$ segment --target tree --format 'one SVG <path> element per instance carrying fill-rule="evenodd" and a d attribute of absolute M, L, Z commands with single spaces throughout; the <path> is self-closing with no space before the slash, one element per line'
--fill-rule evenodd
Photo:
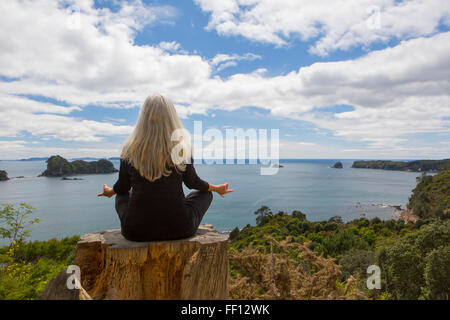
<path fill-rule="evenodd" d="M 25 203 L 21 203 L 19 208 L 15 208 L 14 206 L 9 204 L 1 205 L 0 210 L 0 235 L 2 238 L 6 238 L 10 240 L 10 247 L 15 244 L 22 244 L 25 239 L 30 236 L 31 230 L 27 228 L 35 223 L 39 223 L 41 221 L 37 218 L 32 218 L 29 216 L 33 213 L 34 208 L 30 206 Z"/>
<path fill-rule="evenodd" d="M 262 207 L 255 211 L 254 214 L 257 215 L 256 221 L 258 226 L 260 226 L 266 223 L 272 218 L 273 214 L 271 210 L 266 206 L 262 206 Z"/>
<path fill-rule="evenodd" d="M 293 218 L 297 218 L 301 221 L 305 221 L 306 219 L 306 215 L 300 211 L 296 210 L 294 210 L 291 214 Z"/>
<path fill-rule="evenodd" d="M 450 242 L 450 220 L 444 222 L 438 221 L 421 227 L 419 231 L 402 238 L 392 246 L 381 251 L 378 256 L 378 264 L 382 269 L 382 274 L 385 280 L 387 289 L 392 295 L 394 299 L 402 299 L 415 300 L 420 298 L 431 299 L 441 299 L 448 296 L 448 268 L 449 258 L 448 245 Z"/>
<path fill-rule="evenodd" d="M 236 227 L 230 232 L 229 236 L 230 240 L 232 240 L 236 238 L 239 233 L 239 229 L 240 228 Z"/>
<path fill-rule="evenodd" d="M 375 232 L 374 231 L 370 229 L 371 230 L 367 230 L 363 235 L 363 239 L 370 245 L 371 245 L 375 244 L 376 240 L 377 237 Z"/>
<path fill-rule="evenodd" d="M 426 258 L 427 262 L 424 271 L 426 286 L 423 290 L 424 298 L 435 300 L 450 300 L 450 278 L 448 273 L 450 264 L 450 245 L 436 249 L 430 252 Z"/>
<path fill-rule="evenodd" d="M 329 223 L 333 223 L 342 224 L 343 222 L 342 217 L 337 215 L 332 217 L 328 220 Z"/>
<path fill-rule="evenodd" d="M 360 277 L 360 279 L 365 280 L 367 277 L 367 268 L 371 265 L 375 264 L 376 258 L 374 252 L 365 250 L 351 250 L 342 256 L 339 260 L 339 264 L 342 268 L 343 278 L 346 279 L 352 276 L 356 277 L 358 274 Z"/>

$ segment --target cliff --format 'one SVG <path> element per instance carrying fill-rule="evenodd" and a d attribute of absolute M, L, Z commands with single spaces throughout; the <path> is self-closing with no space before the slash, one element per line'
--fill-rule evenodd
<path fill-rule="evenodd" d="M 80 267 L 81 278 L 80 282 L 82 287 L 77 291 L 70 291 L 65 284 L 66 275 L 64 271 L 50 282 L 39 299 L 121 300 L 128 299 L 135 300 L 158 299 L 228 299 L 228 236 L 221 234 L 214 230 L 208 225 L 202 225 L 198 230 L 196 234 L 190 238 L 170 241 L 142 242 L 134 242 L 126 240 L 121 234 L 119 229 L 110 230 L 84 235 L 77 244 L 74 264 Z"/>
<path fill-rule="evenodd" d="M 448 218 L 450 213 L 450 170 L 447 170 L 433 176 L 425 175 L 419 178 L 416 187 L 413 191 L 408 203 L 407 208 L 410 214 L 412 214 L 422 219 L 431 218 Z"/>
<path fill-rule="evenodd" d="M 70 162 L 64 158 L 58 155 L 56 156 L 51 156 L 47 161 L 47 169 L 40 176 L 54 177 L 58 177 L 70 175 L 85 174 L 96 174 L 113 173 L 118 171 L 110 161 L 103 159 L 96 161 L 89 161 L 77 160 Z"/>
<path fill-rule="evenodd" d="M 438 172 L 450 169 L 450 159 L 445 159 L 443 160 L 428 160 L 406 161 L 386 161 L 382 160 L 372 161 L 354 161 L 352 168 L 380 169 L 387 170 L 403 171 L 422 172 Z"/>
<path fill-rule="evenodd" d="M 9 180 L 8 176 L 6 171 L 0 170 L 0 181 L 4 181 Z"/>

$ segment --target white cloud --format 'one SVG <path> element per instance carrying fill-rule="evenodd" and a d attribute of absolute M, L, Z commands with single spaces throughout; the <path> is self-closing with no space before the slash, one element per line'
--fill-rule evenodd
<path fill-rule="evenodd" d="M 255 55 L 218 54 L 211 61 L 194 54 L 183 53 L 176 42 L 158 43 L 138 46 L 134 42 L 136 31 L 142 29 L 147 22 L 156 23 L 154 18 L 144 19 L 139 17 L 153 17 L 146 10 L 153 10 L 137 1 L 129 2 L 117 12 L 92 8 L 92 1 L 76 1 L 80 9 L 80 28 L 76 29 L 69 22 L 72 14 L 60 6 L 58 1 L 0 1 L 0 75 L 19 80 L 0 82 L 0 137 L 19 137 L 24 129 L 36 136 L 71 141 L 98 142 L 106 136 L 126 135 L 133 129 L 120 122 L 104 122 L 85 120 L 72 115 L 88 104 L 113 108 L 133 108 L 141 105 L 147 95 L 156 92 L 166 93 L 173 100 L 180 115 L 185 118 L 193 113 L 204 114 L 213 109 L 234 110 L 244 106 L 257 106 L 271 111 L 274 115 L 308 121 L 345 139 L 365 142 L 370 145 L 369 151 L 383 148 L 397 153 L 409 141 L 407 135 L 422 133 L 449 134 L 449 121 L 442 118 L 450 116 L 450 85 L 447 78 L 450 73 L 450 32 L 404 41 L 394 47 L 372 52 L 361 58 L 353 60 L 313 64 L 278 76 L 267 76 L 265 68 L 246 74 L 234 74 L 224 80 L 215 74 L 216 69 L 238 61 L 260 58 Z M 415 22 L 421 31 L 409 35 L 428 34 L 434 30 L 432 22 L 438 2 L 430 0 L 422 12 L 423 19 Z M 204 3 L 205 8 L 224 11 L 220 19 L 228 19 L 239 11 L 235 1 Z M 334 115 L 320 112 L 320 108 L 339 104 L 353 105 L 355 110 Z M 68 107 L 26 99 L 26 95 L 40 95 L 62 101 Z M 407 30 L 409 15 L 405 16 L 397 20 Z M 420 9 L 423 4 L 413 0 L 404 5 L 410 9 L 413 4 Z M 428 154 L 428 146 L 418 147 L 417 154 Z M 322 35 L 322 40 L 335 34 L 331 31 Z M 395 10 L 386 5 L 392 1 L 385 1 L 385 11 Z M 313 150 L 318 146 L 298 145 Z M 171 16 L 162 10 L 162 17 Z M 274 20 L 278 13 L 274 6 Z M 436 10 L 441 15 L 445 10 Z M 337 22 L 330 21 L 333 27 Z"/>
<path fill-rule="evenodd" d="M 326 55 L 331 51 L 339 49 L 346 50 L 355 46 L 367 46 L 375 42 L 386 42 L 391 39 L 399 39 L 433 34 L 441 21 L 450 26 L 450 5 L 448 0 L 412 0 L 406 1 L 384 0 L 306 0 L 302 1 L 294 0 L 231 0 L 226 2 L 213 0 L 194 0 L 203 11 L 210 13 L 210 19 L 206 30 L 216 30 L 219 35 L 234 36 L 241 36 L 254 41 L 274 44 L 278 46 L 288 45 L 297 39 L 314 42 L 310 49 L 313 54 Z"/>
<path fill-rule="evenodd" d="M 218 54 L 213 57 L 210 61 L 211 65 L 216 68 L 216 71 L 220 71 L 224 69 L 230 67 L 235 66 L 237 65 L 237 61 L 248 61 L 259 60 L 263 58 L 259 55 L 258 55 L 251 53 L 247 53 L 243 55 L 233 54 L 232 55 L 226 54 Z"/>
<path fill-rule="evenodd" d="M 91 157 L 104 157 L 106 158 L 119 156 L 122 145 L 116 144 L 102 144 L 101 146 L 91 147 L 72 148 L 68 147 L 55 147 L 41 146 L 21 140 L 17 140 L 15 141 L 0 141 L 0 150 L 7 150 L 7 153 L 2 154 L 2 159 L 19 159 L 31 157 L 47 157 L 51 155 L 60 155 L 66 158 Z"/>

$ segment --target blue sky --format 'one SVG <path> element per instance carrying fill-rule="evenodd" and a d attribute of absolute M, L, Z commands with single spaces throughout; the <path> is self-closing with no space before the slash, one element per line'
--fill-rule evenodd
<path fill-rule="evenodd" d="M 450 12 L 448 0 L 418 1 L 360 0 L 341 3 L 334 1 L 281 1 L 255 0 L 248 6 L 244 0 L 132 1 L 53 0 L 49 1 L 10 1 L 0 3 L 0 159 L 36 157 L 58 154 L 68 157 L 107 157 L 119 155 L 121 146 L 136 123 L 140 106 L 147 95 L 158 92 L 165 94 L 173 100 L 186 128 L 191 132 L 194 121 L 202 120 L 204 128 L 280 129 L 280 153 L 282 158 L 336 158 L 405 159 L 450 157 L 450 86 L 448 81 L 450 44 Z"/>

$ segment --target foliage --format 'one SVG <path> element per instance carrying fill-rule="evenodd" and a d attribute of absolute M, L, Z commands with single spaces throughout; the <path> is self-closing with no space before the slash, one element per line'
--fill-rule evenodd
<path fill-rule="evenodd" d="M 324 256 L 338 257 L 352 249 L 365 250 L 369 249 L 369 244 L 363 239 L 359 236 L 348 230 L 344 230 L 344 231 L 331 234 L 325 237 L 322 243 L 323 250 Z"/>
<path fill-rule="evenodd" d="M 27 300 L 37 298 L 44 289 L 47 282 L 64 268 L 65 264 L 61 262 L 44 258 L 34 261 L 19 262 L 15 258 L 17 247 L 17 245 L 13 245 L 5 254 L 0 255 L 1 260 L 3 265 L 0 269 L 0 300 Z"/>
<path fill-rule="evenodd" d="M 61 156 L 57 155 L 58 156 L 51 156 L 47 161 L 47 169 L 41 174 L 44 176 L 52 176 L 57 177 L 66 175 L 81 174 L 87 174 L 110 173 L 118 171 L 114 166 L 109 160 L 103 159 L 96 161 L 91 161 L 77 160 L 70 162 Z"/>
<path fill-rule="evenodd" d="M 418 179 L 418 183 L 409 200 L 408 207 L 415 215 L 422 219 L 433 217 L 446 218 L 450 215 L 450 170 L 446 170 L 434 176 L 423 175 Z"/>
<path fill-rule="evenodd" d="M 357 288 L 358 281 L 352 277 L 344 282 L 340 282 L 342 274 L 338 265 L 332 260 L 317 255 L 305 245 L 293 242 L 291 238 L 278 242 L 273 237 L 266 237 L 266 241 L 270 242 L 270 249 L 260 246 L 256 247 L 250 246 L 242 250 L 230 249 L 230 265 L 234 271 L 230 280 L 230 296 L 234 299 L 346 299 L 366 298 Z"/>
<path fill-rule="evenodd" d="M 385 277 L 385 284 L 394 299 L 416 299 L 423 298 L 428 299 L 443 298 L 447 299 L 449 295 L 449 279 L 448 270 L 449 262 L 450 224 L 450 220 L 445 221 L 438 221 L 421 227 L 419 231 L 409 234 L 390 247 L 383 249 L 378 256 L 378 262 Z"/>
<path fill-rule="evenodd" d="M 386 161 L 382 160 L 372 161 L 354 161 L 352 168 L 384 169 L 385 170 L 397 170 L 401 171 L 434 172 L 446 170 L 450 169 L 450 159 L 446 159 L 442 160 L 427 160 L 407 161 L 409 162 L 401 161 Z"/>
<path fill-rule="evenodd" d="M 432 250 L 426 257 L 426 263 L 424 271 L 424 275 L 426 286 L 422 290 L 424 298 L 435 300 L 450 300 L 450 278 L 448 274 L 449 273 L 450 259 L 450 245 L 449 245 Z"/>
<path fill-rule="evenodd" d="M 306 215 L 300 211 L 296 210 L 294 210 L 291 215 L 292 215 L 293 218 L 296 218 L 302 221 L 305 221 L 306 219 Z"/>
<path fill-rule="evenodd" d="M 69 264 L 73 261 L 76 245 L 79 240 L 79 236 L 74 236 L 61 239 L 54 238 L 46 241 L 39 241 L 27 242 L 16 248 L 14 259 L 17 261 L 25 262 L 28 261 L 37 261 L 43 258 L 64 263 Z M 0 254 L 4 253 L 4 249 L 0 249 Z"/>
<path fill-rule="evenodd" d="M 76 245 L 80 237 L 76 236 L 60 240 L 54 239 L 43 241 L 26 242 L 25 240 L 30 234 L 31 230 L 27 229 L 28 226 L 39 221 L 38 219 L 30 219 L 29 217 L 32 213 L 33 208 L 25 204 L 21 204 L 20 209 L 16 209 L 11 205 L 3 205 L 0 215 L 2 219 L 1 233 L 1 237 L 10 239 L 11 244 L 0 249 L 0 300 L 11 299 L 36 299 L 45 287 L 48 281 L 63 269 L 72 263 Z"/>
<path fill-rule="evenodd" d="M 375 264 L 376 258 L 374 251 L 353 249 L 341 257 L 338 261 L 342 268 L 342 273 L 344 278 L 347 278 L 353 275 L 360 275 L 361 279 L 365 279 L 366 272 L 368 266 Z"/>
<path fill-rule="evenodd" d="M 34 208 L 33 208 L 25 203 L 21 203 L 19 208 L 15 208 L 13 205 L 5 204 L 0 206 L 0 237 L 3 238 L 9 239 L 11 246 L 16 243 L 21 243 L 29 236 L 31 231 L 29 228 L 32 224 L 41 222 L 38 218 L 30 218 L 30 216 Z"/>
<path fill-rule="evenodd" d="M 230 232 L 229 236 L 230 240 L 233 240 L 239 233 L 239 229 L 240 228 L 236 227 Z"/>
<path fill-rule="evenodd" d="M 261 266 L 269 263 L 264 255 L 270 250 L 271 240 L 280 243 L 289 239 L 289 243 L 298 248 L 305 246 L 312 254 L 325 259 L 336 259 L 341 269 L 341 276 L 338 280 L 341 284 L 350 278 L 359 280 L 356 288 L 366 297 L 378 299 L 446 299 L 449 293 L 443 292 L 444 288 L 449 288 L 448 261 L 448 247 L 450 240 L 444 231 L 444 220 L 438 223 L 436 219 L 424 219 L 417 223 L 405 224 L 403 220 L 382 220 L 378 218 L 369 219 L 363 218 L 345 222 L 337 216 L 325 221 L 309 222 L 304 215 L 294 211 L 291 215 L 281 212 L 263 215 L 265 222 L 252 226 L 248 225 L 241 230 L 234 228 L 230 243 L 230 255 L 241 252 L 239 266 L 235 264 L 236 258 L 231 265 L 234 284 L 238 285 L 233 297 L 249 297 L 257 299 L 271 297 L 275 298 L 264 283 L 268 281 L 263 274 L 256 276 L 256 270 L 251 271 L 250 266 Z M 367 267 L 374 264 L 382 267 L 382 290 L 370 290 L 366 288 Z M 297 261 L 295 249 L 287 252 L 289 257 Z M 262 257 L 253 256 L 255 248 L 264 253 Z M 262 207 L 259 213 L 273 212 L 267 207 Z M 314 295 L 302 295 L 303 298 L 314 299 Z M 279 248 L 275 245 L 274 252 L 280 254 Z M 284 295 L 283 298 L 289 299 L 293 297 Z M 251 293 L 253 289 L 259 293 Z M 290 277 L 297 273 L 285 276 Z M 248 260 L 244 261 L 246 255 Z"/>
<path fill-rule="evenodd" d="M 256 221 L 258 226 L 265 224 L 273 215 L 272 211 L 266 206 L 262 206 L 262 207 L 255 211 L 254 214 L 257 215 Z"/>

